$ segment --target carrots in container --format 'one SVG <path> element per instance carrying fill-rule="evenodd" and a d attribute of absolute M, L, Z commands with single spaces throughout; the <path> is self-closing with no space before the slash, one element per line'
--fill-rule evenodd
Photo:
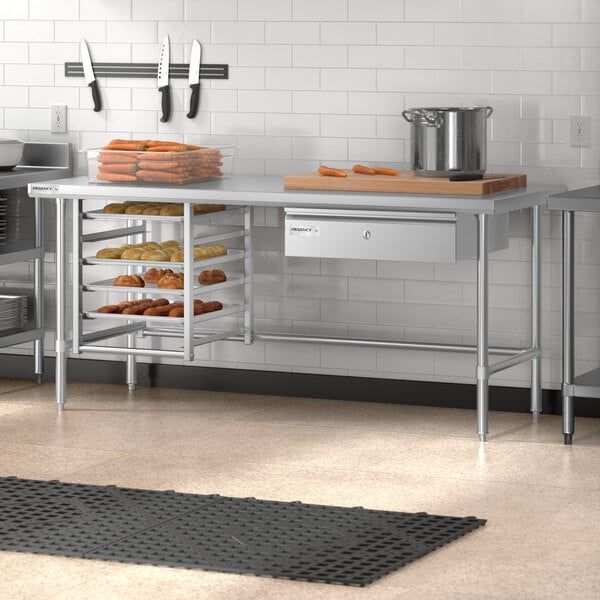
<path fill-rule="evenodd" d="M 113 151 L 109 152 L 100 152 L 96 159 L 100 163 L 136 163 L 137 159 L 136 155 L 130 152 L 124 152 Z"/>
<path fill-rule="evenodd" d="M 125 173 L 133 173 L 137 171 L 138 167 L 137 163 L 127 162 L 129 163 L 103 163 L 99 165 L 99 171 L 102 172 Z"/>
<path fill-rule="evenodd" d="M 346 172 L 340 169 L 328 167 L 323 165 L 318 168 L 319 173 L 324 176 L 343 177 L 347 176 Z"/>
<path fill-rule="evenodd" d="M 106 150 L 132 151 L 139 151 L 144 150 L 146 144 L 138 142 L 129 142 L 125 143 L 108 144 L 101 149 Z"/>
<path fill-rule="evenodd" d="M 370 175 L 374 175 L 376 174 L 375 170 L 369 167 L 363 165 L 357 164 L 352 167 L 353 172 L 363 174 Z"/>

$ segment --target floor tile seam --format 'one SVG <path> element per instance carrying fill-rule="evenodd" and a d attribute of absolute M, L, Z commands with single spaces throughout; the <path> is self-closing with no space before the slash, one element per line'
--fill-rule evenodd
<path fill-rule="evenodd" d="M 139 529 L 100 545 L 92 549 L 82 552 L 81 558 L 97 558 L 92 556 L 87 555 L 91 553 L 97 552 L 114 544 L 120 542 L 129 538 L 162 526 L 167 523 L 186 517 L 197 512 L 201 512 L 205 509 L 213 506 L 224 501 L 227 497 L 217 497 L 213 501 L 208 502 L 201 506 L 171 517 L 160 520 Z"/>
<path fill-rule="evenodd" d="M 24 442 L 8 442 L 0 441 L 0 448 L 5 447 L 10 447 L 21 446 L 34 449 L 45 448 L 43 449 L 49 448 L 70 451 L 82 451 L 82 450 L 95 452 L 116 454 L 118 455 L 127 454 L 133 451 L 128 450 L 104 450 L 96 448 L 74 446 L 54 445 L 46 442 L 42 443 Z M 107 460 L 112 460 L 109 457 Z M 111 458 L 117 458 L 116 456 Z M 0 461 L 1 463 L 1 456 Z"/>

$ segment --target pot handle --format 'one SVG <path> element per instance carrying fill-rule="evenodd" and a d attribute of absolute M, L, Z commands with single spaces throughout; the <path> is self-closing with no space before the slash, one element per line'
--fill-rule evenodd
<path fill-rule="evenodd" d="M 493 108 L 490 106 L 485 106 L 484 108 L 487 110 L 486 119 L 491 117 L 491 116 L 493 112 Z"/>
<path fill-rule="evenodd" d="M 430 126 L 438 128 L 441 126 L 441 120 L 437 117 L 431 117 L 426 114 L 420 110 L 408 109 L 401 112 L 404 119 L 410 123 L 414 123 L 416 118 L 418 118 L 422 120 L 426 126 Z"/>

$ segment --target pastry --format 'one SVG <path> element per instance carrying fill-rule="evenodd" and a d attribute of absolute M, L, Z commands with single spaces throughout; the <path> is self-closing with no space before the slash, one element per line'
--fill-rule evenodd
<path fill-rule="evenodd" d="M 171 254 L 170 259 L 171 262 L 183 262 L 184 260 L 184 254 L 183 250 L 178 250 Z"/>
<path fill-rule="evenodd" d="M 194 214 L 201 214 L 218 211 L 225 210 L 225 205 L 211 204 L 198 204 L 194 206 Z"/>
<path fill-rule="evenodd" d="M 124 244 L 119 247 L 119 248 L 122 252 L 123 251 L 130 248 L 134 248 L 135 246 L 132 244 Z"/>
<path fill-rule="evenodd" d="M 173 270 L 168 268 L 166 269 L 160 269 L 152 268 L 147 270 L 143 277 L 146 283 L 157 283 L 160 278 L 166 275 L 174 274 Z"/>
<path fill-rule="evenodd" d="M 145 215 L 152 215 L 157 216 L 161 214 L 161 210 L 160 207 L 151 207 L 144 209 L 144 210 L 142 214 Z"/>
<path fill-rule="evenodd" d="M 157 287 L 164 289 L 184 289 L 184 284 L 183 273 L 177 273 L 179 274 L 172 273 L 174 274 L 167 274 L 161 277 L 157 282 Z"/>
<path fill-rule="evenodd" d="M 145 261 L 166 262 L 170 261 L 170 255 L 162 250 L 151 249 L 149 250 L 145 250 L 141 255 L 139 260 Z"/>
<path fill-rule="evenodd" d="M 132 275 L 121 275 L 116 278 L 113 282 L 113 286 L 139 287 L 145 287 L 145 283 L 141 276 L 134 274 Z"/>
<path fill-rule="evenodd" d="M 134 214 L 139 215 L 143 214 L 143 212 L 147 207 L 148 206 L 140 205 L 131 205 L 126 208 L 124 212 L 126 213 L 124 214 Z"/>
<path fill-rule="evenodd" d="M 122 203 L 110 203 L 105 206 L 102 210 L 103 213 L 120 214 L 124 213 L 126 208 L 126 206 Z"/>
<path fill-rule="evenodd" d="M 174 251 L 181 249 L 180 243 L 175 240 L 168 240 L 163 242 L 159 244 L 161 248 L 166 249 L 174 249 Z"/>
<path fill-rule="evenodd" d="M 226 274 L 222 270 L 218 269 L 209 269 L 201 272 L 198 276 L 198 282 L 202 285 L 210 285 L 223 282 L 227 280 Z"/>
<path fill-rule="evenodd" d="M 105 248 L 100 250 L 96 254 L 96 258 L 103 259 L 120 259 L 122 252 L 120 248 Z"/>
<path fill-rule="evenodd" d="M 194 315 L 198 315 L 219 310 L 221 310 L 223 307 L 222 303 L 217 301 L 211 301 L 207 302 L 195 301 L 194 304 Z M 184 317 L 185 314 L 183 304 L 182 306 L 174 308 L 168 312 L 169 317 L 175 318 L 179 318 Z"/>
<path fill-rule="evenodd" d="M 130 248 L 123 251 L 120 257 L 123 260 L 141 260 L 140 258 L 145 251 L 144 249 L 133 247 L 135 248 Z"/>
<path fill-rule="evenodd" d="M 146 299 L 145 301 L 139 303 L 129 307 L 125 308 L 122 312 L 122 314 L 127 314 L 136 315 L 143 314 L 145 310 L 151 307 L 154 301 Z"/>

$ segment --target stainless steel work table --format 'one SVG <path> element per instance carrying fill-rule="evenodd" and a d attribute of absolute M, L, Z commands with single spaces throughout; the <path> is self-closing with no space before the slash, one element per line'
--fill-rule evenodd
<path fill-rule="evenodd" d="M 235 176 L 230 178 L 176 187 L 146 186 L 89 183 L 86 177 L 65 179 L 46 184 L 31 184 L 28 191 L 32 197 L 54 199 L 57 207 L 57 278 L 56 391 L 59 408 L 64 407 L 66 390 L 66 363 L 68 347 L 66 336 L 66 237 L 65 225 L 66 204 L 70 199 L 139 200 L 192 203 L 217 203 L 247 206 L 375 211 L 410 212 L 451 213 L 473 215 L 477 221 L 477 340 L 476 346 L 313 336 L 253 332 L 254 339 L 352 345 L 439 351 L 472 352 L 477 354 L 477 432 L 480 441 L 485 441 L 488 433 L 488 399 L 489 377 L 493 374 L 526 361 L 531 361 L 531 412 L 536 419 L 541 410 L 541 295 L 541 252 L 540 233 L 541 207 L 546 204 L 548 195 L 565 189 L 557 186 L 530 185 L 526 188 L 484 196 L 456 196 L 284 190 L 282 178 L 271 176 Z M 488 272 L 488 223 L 490 217 L 525 209 L 531 210 L 531 342 L 528 348 L 490 348 L 488 341 Z M 505 355 L 504 359 L 490 364 L 489 354 Z"/>
<path fill-rule="evenodd" d="M 548 206 L 550 210 L 562 211 L 563 225 L 563 249 L 562 253 L 563 267 L 563 304 L 562 308 L 563 326 L 563 365 L 562 386 L 563 424 L 564 444 L 571 444 L 574 432 L 574 396 L 600 398 L 600 367 L 575 377 L 574 372 L 574 339 L 575 335 L 574 304 L 574 240 L 575 212 L 600 212 L 600 185 L 589 187 L 556 194 L 549 197 Z"/>

